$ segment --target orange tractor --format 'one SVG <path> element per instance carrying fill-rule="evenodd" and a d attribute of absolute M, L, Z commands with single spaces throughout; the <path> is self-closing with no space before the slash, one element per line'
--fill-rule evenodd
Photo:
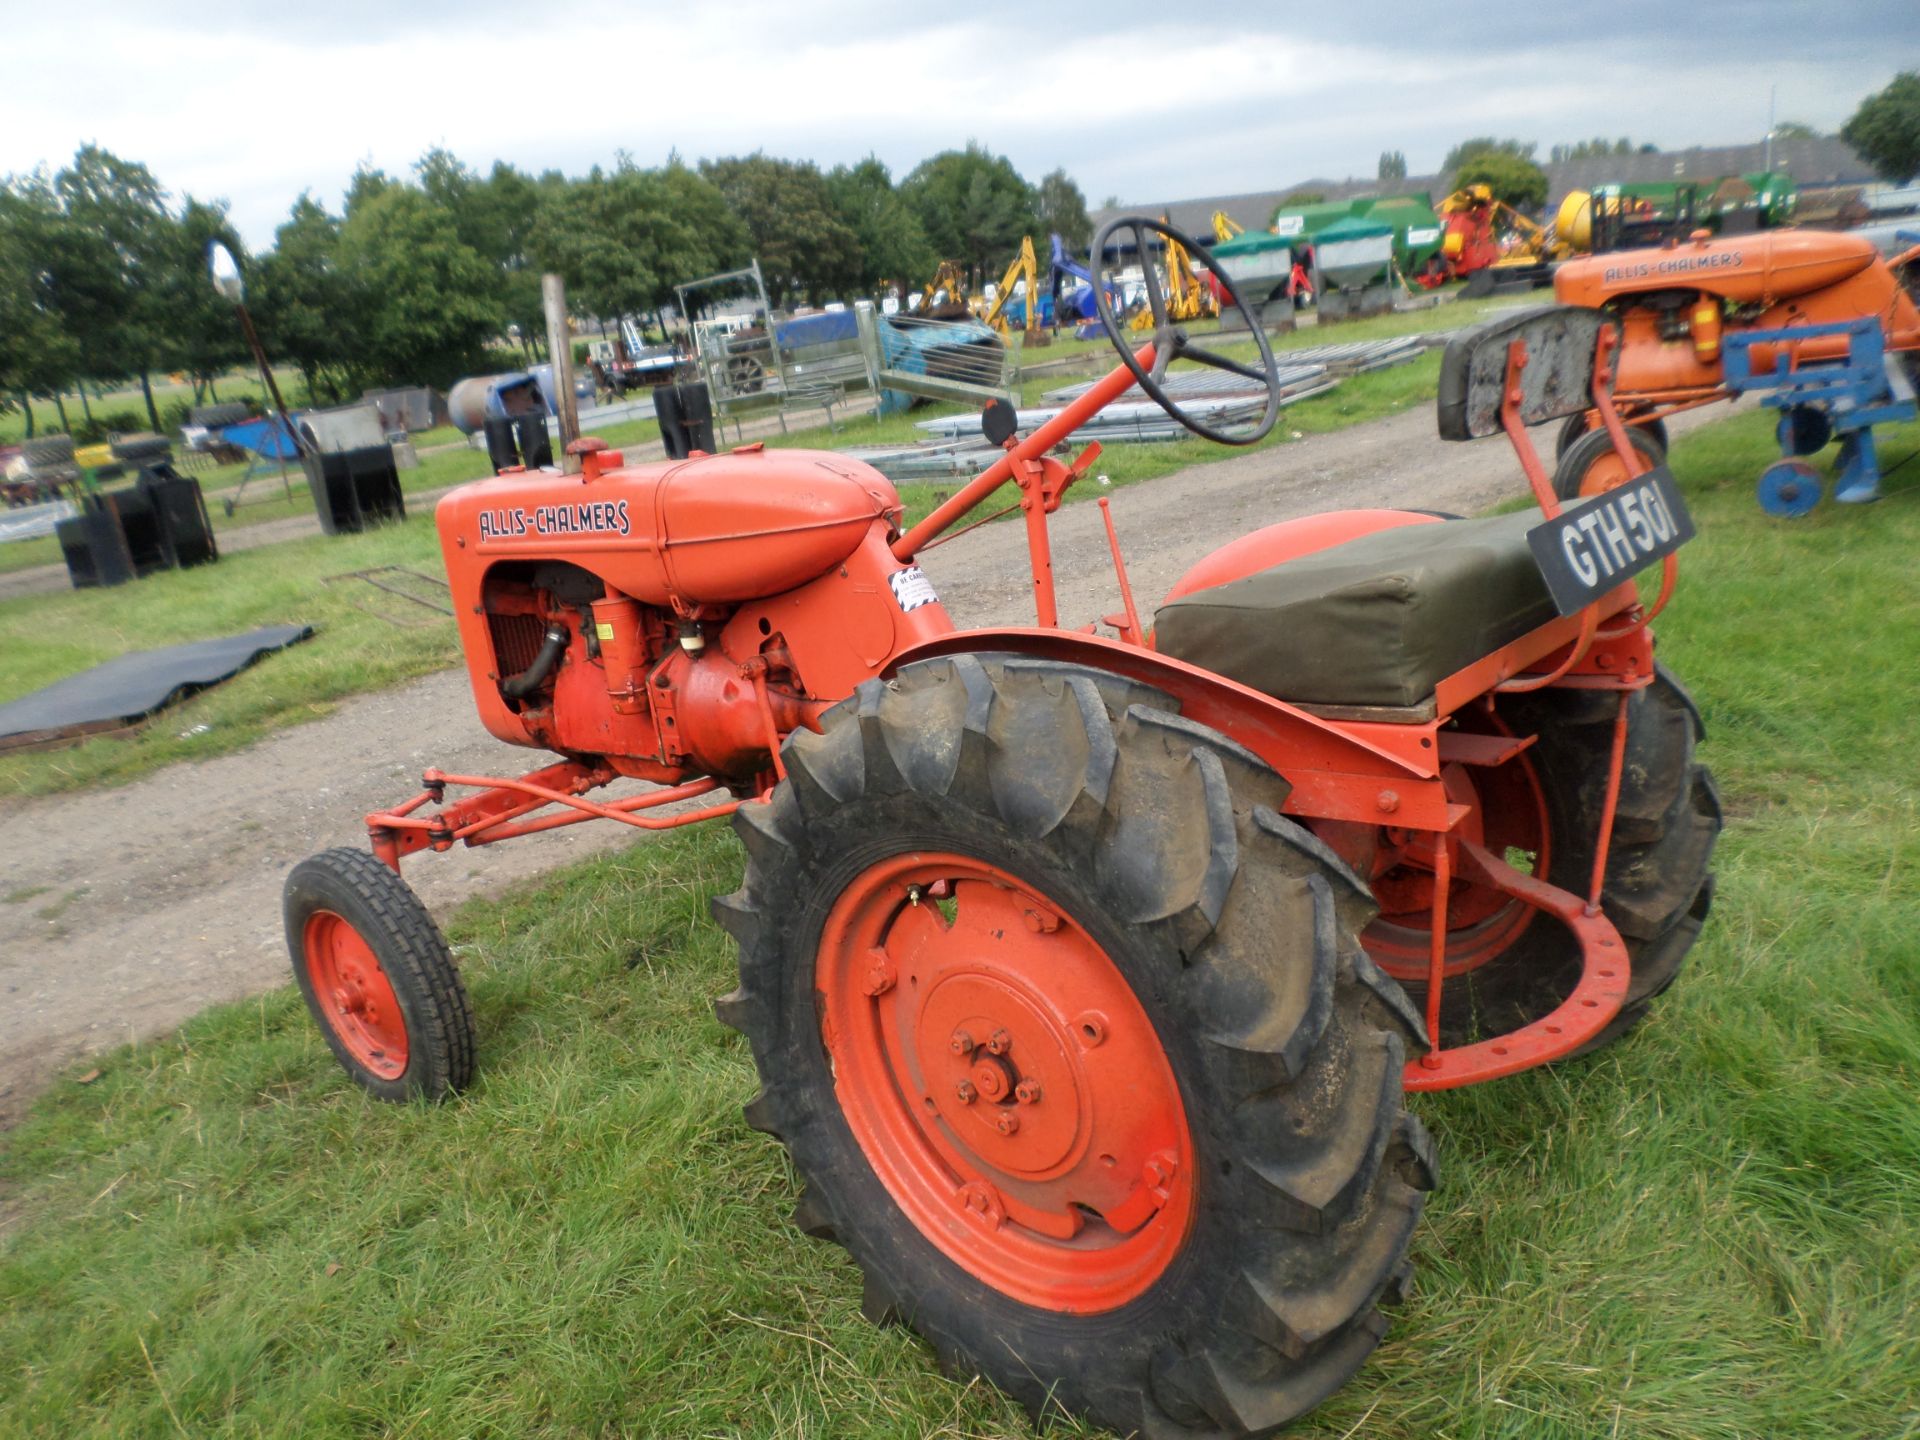
<path fill-rule="evenodd" d="M 1667 451 L 1666 416 L 1752 391 L 1777 390 L 1780 442 L 1789 457 L 1812 453 L 1840 435 L 1843 473 L 1863 451 L 1871 459 L 1870 429 L 1860 423 L 1910 395 L 1920 372 L 1920 315 L 1914 295 L 1920 284 L 1920 245 L 1887 261 L 1865 237 L 1831 232 L 1786 230 L 1712 240 L 1703 230 L 1685 242 L 1572 259 L 1558 266 L 1553 283 L 1561 303 L 1603 309 L 1620 328 L 1614 401 L 1645 464 L 1659 464 Z M 1556 489 L 1563 498 L 1594 494 L 1624 480 L 1630 472 L 1593 410 L 1568 420 L 1559 437 Z M 1762 477 L 1761 501 L 1774 509 L 1769 479 Z M 1816 398 L 1821 391 L 1845 395 L 1838 406 Z M 1871 482 L 1858 498 L 1872 498 Z"/>
<path fill-rule="evenodd" d="M 1121 363 L 1084 398 L 1025 436 L 998 402 L 984 418 L 1005 456 L 916 525 L 879 472 L 835 453 L 759 448 L 644 465 L 584 440 L 580 473 L 509 471 L 449 493 L 436 512 L 475 700 L 491 733 L 561 758 L 518 779 L 427 772 L 420 794 L 367 818 L 372 851 L 330 850 L 300 863 L 285 885 L 285 929 L 299 985 L 340 1063 L 375 1095 L 443 1097 L 474 1078 L 472 1013 L 445 941 L 399 873 L 407 857 L 599 819 L 652 831 L 729 815 L 747 853 L 743 883 L 712 910 L 739 945 L 739 985 L 716 1009 L 749 1042 L 762 1084 L 745 1117 L 786 1144 L 803 1184 L 796 1224 L 844 1246 L 864 1272 L 866 1313 L 914 1326 L 948 1366 L 985 1375 L 1035 1410 L 1063 1407 L 1129 1434 L 1264 1434 L 1319 1403 L 1363 1364 L 1408 1276 L 1408 1244 L 1435 1176 L 1433 1145 L 1403 1095 L 1491 1080 L 1610 1042 L 1673 980 L 1708 911 L 1718 806 L 1695 752 L 1699 713 L 1655 657 L 1648 621 L 1671 592 L 1686 512 L 1663 470 L 1563 512 L 1523 427 L 1593 407 L 1630 457 L 1596 362 L 1612 334 L 1599 314 L 1567 308 L 1457 339 L 1443 365 L 1442 433 L 1513 436 L 1543 512 L 1463 521 L 1399 509 L 1330 513 L 1259 529 L 1204 559 L 1143 622 L 1107 515 L 1118 602 L 1104 635 L 1058 617 L 1047 519 L 1098 453 L 1053 454 L 1089 417 L 1135 385 L 1198 435 L 1247 445 L 1273 427 L 1282 395 L 1266 336 L 1224 274 L 1258 358 L 1246 361 L 1190 341 L 1149 266 L 1150 337 L 1130 337 L 1102 275 L 1093 294 Z M 959 629 L 915 559 L 1002 485 L 1010 485 L 1031 555 L 1033 626 Z M 1267 387 L 1262 420 L 1230 434 L 1183 410 L 1167 384 L 1171 363 L 1222 368 Z M 1117 228 L 1207 254 L 1165 224 L 1133 218 L 1109 224 L 1091 253 L 1106 256 Z M 1644 606 L 1632 576 L 1660 566 L 1661 596 Z"/>

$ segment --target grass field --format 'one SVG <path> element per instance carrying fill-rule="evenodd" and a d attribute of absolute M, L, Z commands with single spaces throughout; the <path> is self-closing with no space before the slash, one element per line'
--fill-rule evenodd
<path fill-rule="evenodd" d="M 746 1128 L 737 1108 L 756 1088 L 745 1046 L 711 1017 L 709 999 L 731 987 L 731 945 L 705 917 L 705 899 L 738 883 L 741 852 L 724 829 L 672 835 L 460 910 L 450 921 L 485 1035 L 482 1077 L 471 1093 L 438 1109 L 387 1107 L 361 1097 L 334 1065 L 290 988 L 206 1013 L 174 1037 L 107 1056 L 42 1100 L 0 1151 L 0 1195 L 15 1220 L 0 1257 L 0 1434 L 27 1436 L 1029 1436 L 1026 1420 L 984 1386 L 944 1379 L 912 1336 L 860 1320 L 858 1275 L 839 1253 L 786 1225 L 796 1186 L 778 1145 Z M 1752 506 L 1750 478 L 1772 451 L 1763 419 L 1748 415 L 1688 436 L 1675 462 L 1701 530 L 1661 633 L 1663 657 L 1694 689 L 1728 814 L 1716 908 L 1686 975 L 1640 1030 L 1602 1056 L 1413 1104 L 1439 1137 L 1443 1178 L 1416 1242 L 1417 1290 L 1356 1382 L 1289 1433 L 1322 1437 L 1834 1437 L 1920 1435 L 1920 1111 L 1920 982 L 1911 934 L 1920 878 L 1920 788 L 1910 770 L 1912 677 L 1920 667 L 1920 606 L 1910 558 L 1920 543 L 1920 461 L 1896 476 L 1882 505 L 1777 523 Z M 1920 447 L 1920 426 L 1887 435 L 1890 459 Z"/>
<path fill-rule="evenodd" d="M 327 714 L 332 702 L 455 662 L 458 654 L 450 620 L 418 630 L 395 631 L 320 582 L 324 577 L 380 564 L 400 564 L 444 575 L 428 506 L 421 505 L 404 526 L 359 537 L 313 537 L 230 554 L 215 566 L 147 577 L 134 589 L 70 591 L 0 602 L 1 703 L 126 652 L 288 621 L 315 624 L 317 638 L 175 708 L 135 738 L 98 738 L 65 750 L 0 758 L 0 795 L 52 793 L 102 781 L 125 781 L 182 758 L 205 758 L 241 747 L 273 728 Z M 1332 392 L 1289 408 L 1264 446 L 1290 444 L 1290 434 L 1333 430 L 1431 401 L 1437 377 L 1437 351 L 1407 365 L 1354 377 Z M 1220 446 L 1193 440 L 1110 447 L 1095 468 L 1117 487 L 1221 458 Z M 838 437 L 821 428 L 768 438 L 774 445 L 873 444 L 914 436 L 912 419 L 893 417 L 842 422 Z M 457 448 L 425 457 L 420 469 L 404 473 L 413 491 L 449 485 L 489 472 L 480 453 Z M 912 520 L 923 516 L 956 485 L 908 484 L 900 489 Z M 656 436 L 656 422 L 642 419 L 605 430 L 615 446 Z M 1070 504 L 1101 492 L 1085 483 L 1068 494 Z M 1060 381 L 1035 383 L 1035 393 Z"/>
<path fill-rule="evenodd" d="M 235 553 L 212 565 L 150 577 L 136 588 L 72 591 L 0 603 L 0 702 L 125 653 L 284 623 L 309 623 L 316 636 L 173 708 L 132 738 L 95 738 L 68 749 L 0 757 L 0 796 L 45 793 L 133 777 L 178 760 L 207 758 L 248 744 L 273 728 L 319 717 L 345 696 L 391 685 L 455 662 L 459 650 L 450 620 L 418 610 L 426 625 L 400 629 L 353 603 L 383 598 L 361 585 L 324 584 L 325 577 L 395 563 L 444 577 L 430 514 L 422 512 L 402 524 L 355 536 L 314 538 Z M 395 600 L 392 607 L 413 622 L 413 608 Z"/>

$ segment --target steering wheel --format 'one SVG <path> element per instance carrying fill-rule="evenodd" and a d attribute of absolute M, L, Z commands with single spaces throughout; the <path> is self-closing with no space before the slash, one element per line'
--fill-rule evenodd
<path fill-rule="evenodd" d="M 1266 334 L 1230 279 L 1193 240 L 1165 224 L 1144 218 L 1120 216 L 1108 222 L 1095 236 L 1090 257 L 1095 306 L 1105 332 L 1142 391 L 1175 420 L 1197 436 L 1222 444 L 1244 446 L 1260 441 L 1273 429 L 1280 409 L 1281 393 L 1277 366 Z M 1243 319 L 1259 350 L 1259 368 L 1193 343 L 1182 326 L 1171 321 L 1165 288 L 1156 272 L 1146 243 L 1149 233 L 1183 246 L 1199 267 L 1212 274 Z M 1262 384 L 1266 403 L 1261 420 L 1251 432 L 1227 432 L 1212 427 L 1181 408 L 1167 393 L 1163 385 L 1171 361 L 1182 357 Z M 1146 295 L 1153 322 L 1154 359 L 1151 370 L 1143 369 L 1112 305 L 1105 255 L 1110 237 L 1121 231 L 1131 232 L 1142 266 Z"/>

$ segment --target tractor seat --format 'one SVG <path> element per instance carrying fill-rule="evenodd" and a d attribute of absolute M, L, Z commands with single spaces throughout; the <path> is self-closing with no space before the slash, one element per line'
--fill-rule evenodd
<path fill-rule="evenodd" d="M 1336 706 L 1409 708 L 1425 704 L 1438 682 L 1556 617 L 1556 609 L 1529 549 L 1525 533 L 1541 521 L 1537 509 L 1488 518 L 1406 525 L 1365 535 L 1219 586 L 1182 595 L 1157 610 L 1155 643 L 1160 651 L 1286 701 Z"/>

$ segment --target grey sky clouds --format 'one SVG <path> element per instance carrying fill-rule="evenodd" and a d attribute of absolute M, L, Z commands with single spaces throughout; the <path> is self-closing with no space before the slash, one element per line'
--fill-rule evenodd
<path fill-rule="evenodd" d="M 415 4 L 312 0 L 306 5 L 92 1 L 83 26 L 61 7 L 0 0 L 5 50 L 35 60 L 7 66 L 0 87 L 0 172 L 59 164 L 87 139 L 149 164 L 171 190 L 227 199 L 249 244 L 263 245 L 302 189 L 334 208 L 357 163 L 401 171 L 437 143 L 483 169 L 494 159 L 577 174 L 625 149 L 642 164 L 762 149 L 830 165 L 875 153 L 899 174 L 930 153 L 974 138 L 1008 155 L 1029 179 L 1064 165 L 1096 204 L 1109 195 L 1140 202 L 1271 188 L 1316 175 L 1371 174 L 1381 149 L 1403 149 L 1414 174 L 1434 169 L 1455 139 L 1488 132 L 1552 143 L 1606 133 L 1672 146 L 1753 141 L 1766 130 L 1768 85 L 1777 86 L 1779 116 L 1837 128 L 1864 94 L 1920 63 L 1920 0 L 1616 0 L 1611 5 L 1483 0 L 1454 7 L 1358 0 L 1177 6 L 1131 0 L 1062 8 L 989 2 L 951 10 L 862 1 L 594 6 L 438 0 Z"/>

